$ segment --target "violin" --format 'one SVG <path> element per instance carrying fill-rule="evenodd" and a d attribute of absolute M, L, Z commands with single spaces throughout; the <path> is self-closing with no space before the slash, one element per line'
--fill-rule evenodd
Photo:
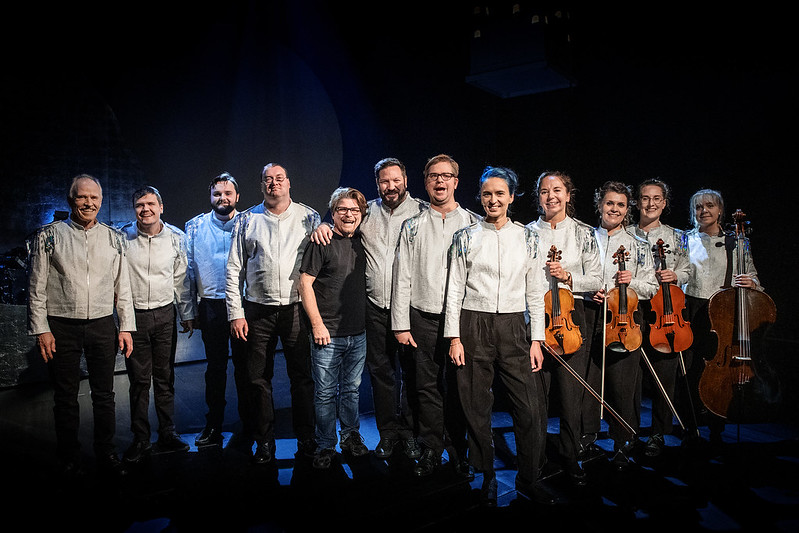
<path fill-rule="evenodd" d="M 633 351 L 640 347 L 642 343 L 642 335 L 640 326 L 634 321 L 633 314 L 637 310 L 638 300 L 637 294 L 626 284 L 620 284 L 610 290 L 606 297 L 607 310 L 610 314 L 610 321 L 606 316 L 605 337 L 606 347 L 616 352 Z M 620 271 L 626 270 L 625 265 L 630 253 L 621 245 L 613 255 L 614 261 Z"/>
<path fill-rule="evenodd" d="M 699 382 L 699 395 L 708 410 L 726 419 L 733 405 L 743 409 L 743 392 L 745 387 L 756 375 L 755 367 L 758 359 L 751 348 L 759 346 L 766 331 L 776 320 L 776 310 L 773 300 L 761 290 L 735 286 L 722 288 L 712 295 L 707 306 L 712 330 L 716 333 L 718 340 L 717 352 L 712 360 L 707 361 Z M 737 275 L 743 274 L 747 250 L 744 227 L 745 214 L 739 209 L 734 213 L 736 245 Z"/>
<path fill-rule="evenodd" d="M 650 325 L 649 338 L 651 346 L 659 352 L 666 353 L 681 352 L 686 350 L 693 344 L 693 334 L 689 323 L 683 317 L 683 311 L 685 307 L 685 295 L 679 287 L 672 283 L 662 282 L 658 291 L 650 301 L 652 310 L 655 314 L 655 321 Z M 665 258 L 667 245 L 662 239 L 659 239 L 653 249 L 657 254 L 660 270 L 666 270 L 666 264 Z"/>
<path fill-rule="evenodd" d="M 545 302 L 547 322 L 545 332 L 546 343 L 560 355 L 567 355 L 576 352 L 582 344 L 582 336 L 579 326 L 575 324 L 571 317 L 574 306 L 574 299 L 572 293 L 567 289 L 558 287 L 558 280 L 550 276 L 550 289 L 545 295 Z M 554 244 L 548 252 L 548 261 L 553 262 L 560 262 L 561 253 Z"/>

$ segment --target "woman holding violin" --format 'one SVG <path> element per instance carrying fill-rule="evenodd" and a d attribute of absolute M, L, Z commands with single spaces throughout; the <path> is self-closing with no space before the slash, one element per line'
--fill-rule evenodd
<path fill-rule="evenodd" d="M 718 348 L 718 337 L 712 330 L 709 304 L 711 297 L 725 285 L 744 288 L 762 290 L 749 249 L 748 239 L 744 237 L 739 240 L 744 244 L 743 262 L 739 264 L 738 257 L 742 254 L 735 253 L 738 245 L 734 236 L 726 235 L 723 229 L 725 211 L 723 198 L 720 192 L 712 189 L 703 189 L 696 192 L 690 199 L 690 216 L 693 228 L 686 233 L 689 261 L 689 277 L 684 289 L 686 295 L 689 318 L 694 334 L 693 346 L 686 354 L 686 363 L 693 396 L 691 405 L 702 405 L 698 392 L 700 379 L 705 368 L 705 361 L 712 359 Z M 721 443 L 721 433 L 724 427 L 724 419 L 708 412 L 711 444 Z"/>
<path fill-rule="evenodd" d="M 647 442 L 644 452 L 649 458 L 661 455 L 665 445 L 664 435 L 672 434 L 677 376 L 680 371 L 680 351 L 693 342 L 690 324 L 682 315 L 685 299 L 680 288 L 687 282 L 689 275 L 689 264 L 684 232 L 663 223 L 660 218 L 669 206 L 670 198 L 670 188 L 665 182 L 655 179 L 642 181 L 637 190 L 638 223 L 631 226 L 631 230 L 639 237 L 648 241 L 652 251 L 655 265 L 655 275 L 660 286 L 660 298 L 638 301 L 643 318 L 643 345 L 645 353 L 649 358 L 655 377 L 649 370 L 643 370 L 644 382 L 650 384 L 652 407 L 652 433 Z M 671 329 L 658 338 L 669 342 L 652 344 L 650 321 L 657 328 Z"/>
<path fill-rule="evenodd" d="M 581 379 L 585 379 L 588 366 L 588 340 L 582 295 L 601 289 L 601 266 L 591 226 L 573 218 L 575 188 L 571 178 L 566 173 L 548 170 L 540 175 L 536 184 L 539 218 L 525 226 L 538 235 L 538 248 L 545 257 L 549 256 L 544 268 L 546 276 L 542 289 L 552 296 L 553 288 L 571 294 L 573 298 L 561 299 L 557 314 L 566 325 L 554 333 L 564 340 L 561 347 L 556 340 L 546 342 L 551 348 L 558 351 Z M 581 450 L 581 405 L 585 391 L 580 382 L 562 365 L 547 357 L 545 361 L 544 374 L 548 390 L 551 380 L 555 380 L 557 394 L 550 398 L 553 409 L 560 415 L 560 431 L 557 442 L 557 452 L 566 471 L 573 483 L 584 486 L 588 479 L 577 458 Z M 547 310 L 547 337 L 553 325 L 553 309 Z M 571 302 L 571 310 L 563 306 Z M 551 304 L 553 298 L 545 301 Z M 572 337 L 572 342 L 565 341 Z"/>
<path fill-rule="evenodd" d="M 598 390 L 607 390 L 608 403 L 614 407 L 629 427 L 625 427 L 614 418 L 608 418 L 609 435 L 614 441 L 614 465 L 620 470 L 627 467 L 640 424 L 641 334 L 641 318 L 637 308 L 638 301 L 651 299 L 658 289 L 651 249 L 647 241 L 638 237 L 627 227 L 631 218 L 630 205 L 635 202 L 631 189 L 623 183 L 608 180 L 595 194 L 595 205 L 600 217 L 600 225 L 594 231 L 600 259 L 603 265 L 603 288 L 593 293 L 592 298 L 596 311 L 588 382 Z M 586 402 L 584 410 L 584 424 L 587 431 L 600 429 L 599 404 Z"/>

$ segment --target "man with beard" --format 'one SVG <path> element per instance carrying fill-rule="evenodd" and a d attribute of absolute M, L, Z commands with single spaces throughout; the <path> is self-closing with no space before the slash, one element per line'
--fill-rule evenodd
<path fill-rule="evenodd" d="M 126 473 L 115 451 L 114 438 L 116 426 L 114 390 L 114 374 L 117 348 L 128 358 L 133 348 L 131 332 L 136 329 L 124 240 L 121 232 L 97 220 L 102 201 L 102 189 L 97 178 L 84 174 L 73 179 L 68 196 L 71 213 L 70 219 L 47 224 L 29 241 L 29 287 L 28 332 L 37 337 L 38 348 L 49 368 L 54 390 L 54 412 L 57 453 L 65 476 L 81 473 L 79 432 L 80 426 L 78 397 L 81 378 L 81 358 L 85 356 L 94 418 L 94 451 L 100 470 L 120 474 Z M 119 322 L 118 329 L 113 315 L 116 309 Z"/>
<path fill-rule="evenodd" d="M 412 353 L 399 343 L 393 334 L 390 309 L 393 263 L 401 226 L 405 220 L 427 209 L 427 204 L 407 194 L 407 177 L 404 164 L 396 158 L 386 158 L 375 164 L 374 171 L 379 197 L 368 202 L 367 211 L 360 226 L 366 257 L 366 284 L 367 298 L 366 315 L 367 367 L 370 374 L 376 423 L 380 436 L 375 452 L 376 457 L 383 459 L 390 457 L 397 446 L 402 447 L 407 457 L 418 460 L 421 453 L 415 437 L 415 419 L 407 393 L 416 389 L 406 381 L 414 377 Z M 312 237 L 313 242 L 326 244 L 330 242 L 331 228 L 322 223 Z"/>
<path fill-rule="evenodd" d="M 222 428 L 224 418 L 228 357 L 232 358 L 238 405 L 242 441 L 252 443 L 252 432 L 247 391 L 246 346 L 243 341 L 231 336 L 226 307 L 225 296 L 226 272 L 232 232 L 238 212 L 236 208 L 239 198 L 238 182 L 227 171 L 212 179 L 209 187 L 211 211 L 197 216 L 188 221 L 185 226 L 187 247 L 188 271 L 192 293 L 192 302 L 198 305 L 198 327 L 201 331 L 207 363 L 205 375 L 205 400 L 208 408 L 205 427 L 195 440 L 197 447 L 221 445 L 223 441 Z"/>

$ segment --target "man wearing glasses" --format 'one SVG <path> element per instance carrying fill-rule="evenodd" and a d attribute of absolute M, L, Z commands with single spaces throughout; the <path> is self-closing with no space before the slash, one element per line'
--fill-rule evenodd
<path fill-rule="evenodd" d="M 387 459 L 399 448 L 409 459 L 418 459 L 421 453 L 415 438 L 415 417 L 407 394 L 416 390 L 411 381 L 414 375 L 412 353 L 397 342 L 392 331 L 390 311 L 393 262 L 401 225 L 406 219 L 427 209 L 427 203 L 412 197 L 407 191 L 407 176 L 404 164 L 396 158 L 385 158 L 375 164 L 374 173 L 379 197 L 367 202 L 367 210 L 360 227 L 366 258 L 366 331 L 367 353 L 366 365 L 369 372 L 375 412 L 375 421 L 380 437 L 374 453 L 379 459 Z M 321 224 L 312 237 L 314 242 L 328 245 L 332 231 L 327 224 Z"/>
<path fill-rule="evenodd" d="M 359 432 L 359 388 L 366 357 L 365 312 L 366 295 L 365 284 L 365 255 L 358 228 L 366 209 L 366 201 L 363 195 L 355 189 L 342 187 L 335 190 L 331 197 L 330 206 L 334 225 L 332 239 L 329 245 L 310 243 L 303 256 L 300 279 L 300 292 L 303 305 L 308 317 L 313 344 L 311 348 L 315 392 L 316 434 L 318 447 L 313 464 L 315 468 L 328 469 L 336 456 L 335 447 L 339 440 L 336 434 L 337 418 L 340 424 L 340 448 L 346 455 L 357 458 L 369 453 Z"/>
<path fill-rule="evenodd" d="M 299 268 L 309 236 L 320 223 L 320 216 L 314 209 L 290 199 L 290 182 L 285 167 L 271 163 L 264 167 L 261 180 L 264 202 L 240 214 L 234 227 L 226 277 L 226 301 L 232 336 L 247 341 L 247 368 L 251 391 L 254 438 L 257 444 L 253 459 L 256 464 L 270 463 L 274 458 L 275 445 L 273 396 L 271 380 L 274 368 L 274 357 L 278 338 L 282 343 L 291 390 L 293 429 L 298 442 L 298 452 L 310 456 L 315 452 L 313 390 L 310 363 L 310 348 L 299 297 Z"/>
<path fill-rule="evenodd" d="M 455 199 L 459 168 L 458 163 L 448 155 L 440 154 L 430 159 L 425 168 L 425 186 L 430 199 L 430 209 L 406 220 L 402 226 L 393 271 L 391 322 L 394 335 L 399 343 L 413 349 L 416 373 L 415 382 L 419 408 L 418 418 L 420 446 L 424 449 L 414 471 L 415 476 L 422 477 L 432 474 L 440 463 L 444 449 L 449 446 L 450 462 L 454 465 L 457 473 L 468 477 L 472 475 L 467 460 L 466 431 L 465 420 L 458 400 L 453 367 L 448 364 L 449 340 L 443 337 L 444 304 L 448 254 L 454 233 L 478 220 L 479 216 L 461 207 Z"/>

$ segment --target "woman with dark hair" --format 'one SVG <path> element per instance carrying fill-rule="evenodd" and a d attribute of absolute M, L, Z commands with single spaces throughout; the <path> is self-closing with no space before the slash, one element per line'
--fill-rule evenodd
<path fill-rule="evenodd" d="M 564 354 L 564 359 L 581 378 L 585 379 L 587 374 L 589 340 L 584 304 L 584 294 L 598 291 L 601 287 L 601 268 L 592 226 L 573 218 L 575 189 L 571 177 L 561 172 L 549 171 L 541 174 L 537 181 L 536 188 L 540 217 L 526 226 L 539 237 L 539 249 L 544 254 L 554 246 L 560 253 L 559 261 L 546 261 L 544 268 L 545 275 L 542 281 L 542 290 L 547 291 L 551 279 L 557 280 L 558 287 L 573 292 L 574 306 L 571 319 L 580 329 L 582 340 L 580 348 L 572 354 Z M 553 379 L 554 386 L 551 398 L 553 409 L 560 417 L 560 429 L 557 453 L 567 474 L 575 485 L 585 485 L 588 480 L 578 459 L 584 446 L 588 446 L 592 440 L 581 444 L 581 406 L 584 396 L 588 396 L 583 386 L 565 367 L 548 357 L 544 368 L 547 387 Z M 592 397 L 585 401 L 595 401 Z"/>
<path fill-rule="evenodd" d="M 492 386 L 496 370 L 507 391 L 513 420 L 518 468 L 516 487 L 518 492 L 540 503 L 555 504 L 553 496 L 539 481 L 544 454 L 547 423 L 546 400 L 540 371 L 543 360 L 540 342 L 544 337 L 543 271 L 536 246 L 536 234 L 508 218 L 508 208 L 515 198 L 518 180 L 514 172 L 506 168 L 487 167 L 480 180 L 480 200 L 485 211 L 485 218 L 456 232 L 453 237 L 445 312 L 444 336 L 450 340 L 449 356 L 457 368 L 457 384 L 469 431 L 469 458 L 476 471 L 483 473 L 481 500 L 485 505 L 496 506 L 497 496 L 491 416 L 494 399 Z M 525 317 L 526 310 L 530 317 L 529 330 Z"/>
<path fill-rule="evenodd" d="M 649 300 L 656 293 L 658 285 L 654 272 L 654 264 L 650 246 L 647 241 L 637 236 L 627 227 L 631 219 L 630 207 L 635 201 L 630 187 L 620 182 L 608 181 L 595 193 L 595 206 L 600 218 L 600 224 L 594 232 L 603 268 L 603 288 L 592 295 L 593 338 L 589 368 L 588 382 L 602 391 L 603 378 L 609 403 L 628 427 L 614 417 L 607 418 L 609 435 L 614 443 L 613 463 L 618 470 L 627 468 L 640 424 L 640 405 L 641 355 L 640 344 L 633 348 L 626 342 L 611 342 L 613 337 L 605 338 L 606 317 L 612 310 L 605 311 L 605 300 L 614 289 L 625 290 L 628 286 L 640 300 Z M 597 432 L 600 428 L 600 411 L 597 403 L 584 405 L 584 426 L 587 432 Z M 624 334 L 623 330 L 630 332 L 641 325 L 640 311 L 632 315 L 637 324 L 618 328 L 620 340 Z"/>

